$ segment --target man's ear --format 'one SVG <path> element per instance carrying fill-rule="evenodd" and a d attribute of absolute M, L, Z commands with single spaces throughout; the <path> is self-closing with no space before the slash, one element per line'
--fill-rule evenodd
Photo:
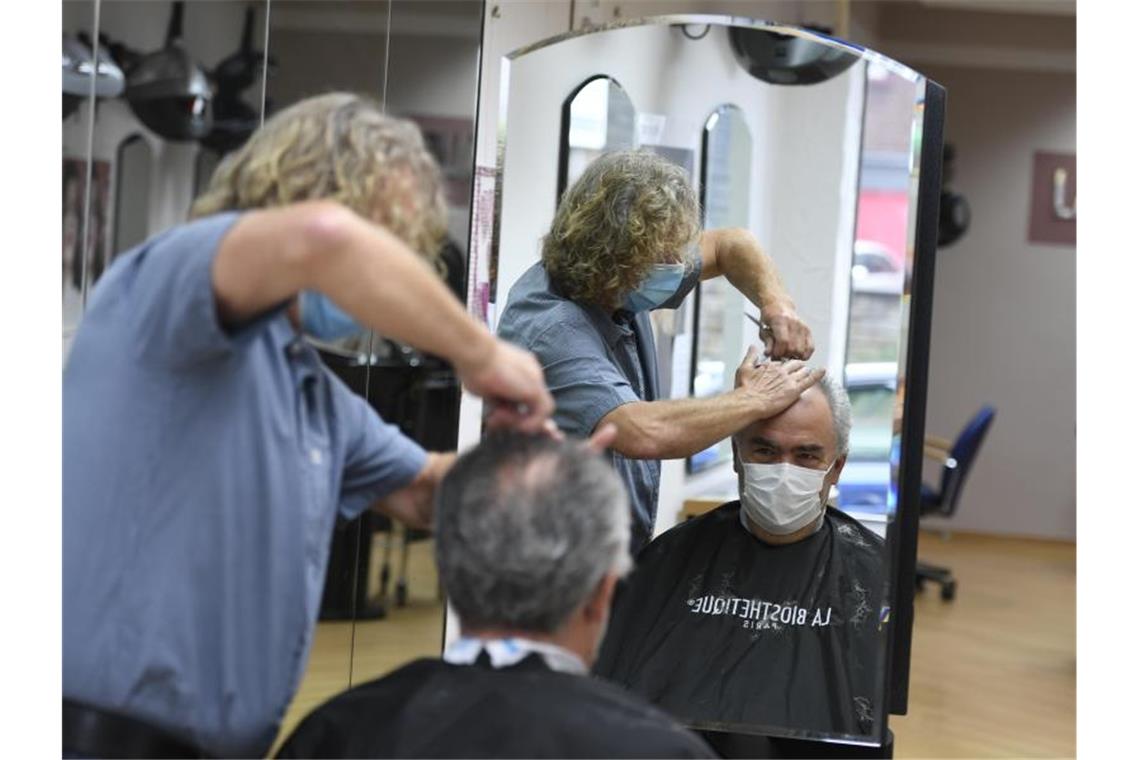
<path fill-rule="evenodd" d="M 587 601 L 583 609 L 584 618 L 589 622 L 597 623 L 605 620 L 609 613 L 619 575 L 609 572 L 600 580 L 593 593 Z"/>
<path fill-rule="evenodd" d="M 832 477 L 836 483 L 839 479 L 839 478 L 847 460 L 847 454 L 837 458 L 833 466 Z"/>

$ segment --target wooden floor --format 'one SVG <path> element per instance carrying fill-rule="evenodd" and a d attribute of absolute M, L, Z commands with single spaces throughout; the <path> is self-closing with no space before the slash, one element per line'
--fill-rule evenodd
<path fill-rule="evenodd" d="M 919 557 L 924 561 L 951 567 L 958 581 L 957 600 L 944 604 L 933 587 L 917 596 L 910 677 L 910 710 L 907 716 L 892 716 L 889 723 L 896 736 L 896 757 L 988 758 L 993 757 L 1075 757 L 1076 745 L 1076 548 L 1070 543 L 1010 539 L 957 534 L 945 541 L 931 533 L 920 538 Z"/>
<path fill-rule="evenodd" d="M 1075 546 L 1071 544 L 956 534 L 949 539 L 923 534 L 918 555 L 926 561 L 951 567 L 958 580 L 958 599 L 945 604 L 932 587 L 916 598 L 910 689 L 909 715 L 890 717 L 898 758 L 953 758 L 1074 757 L 1076 750 Z M 373 678 L 417 657 L 439 655 L 442 630 L 442 607 L 436 597 L 436 579 L 429 542 L 413 544 L 409 564 L 410 590 L 408 607 L 393 609 L 387 619 L 357 623 L 321 623 L 315 640 L 306 676 L 284 722 L 284 736 L 308 710 L 349 685 Z M 349 653 L 355 635 L 355 658 Z"/>

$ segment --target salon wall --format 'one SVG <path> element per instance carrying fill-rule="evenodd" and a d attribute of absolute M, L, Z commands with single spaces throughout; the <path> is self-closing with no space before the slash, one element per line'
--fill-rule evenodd
<path fill-rule="evenodd" d="M 958 148 L 953 188 L 968 197 L 973 213 L 972 227 L 960 241 L 938 252 L 933 310 L 927 432 L 952 439 L 983 403 L 997 408 L 997 417 L 948 529 L 1075 540 L 1075 246 L 1029 244 L 1027 237 L 1033 152 L 1076 153 L 1075 19 L 1074 15 L 961 12 L 886 5 L 878 9 L 881 50 L 911 64 L 948 88 L 946 139 Z"/>
<path fill-rule="evenodd" d="M 928 432 L 951 438 L 984 402 L 997 408 L 996 420 L 951 525 L 955 529 L 1075 540 L 1075 247 L 1029 244 L 1027 234 L 1033 152 L 1040 150 L 1076 153 L 1075 74 L 931 66 L 929 74 L 949 89 L 947 137 L 959 149 L 954 187 L 968 198 L 974 214 L 970 230 L 958 243 L 939 252 L 936 271 L 927 426 Z"/>

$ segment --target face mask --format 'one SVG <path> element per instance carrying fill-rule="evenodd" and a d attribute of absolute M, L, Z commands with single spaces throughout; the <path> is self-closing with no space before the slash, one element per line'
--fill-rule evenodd
<path fill-rule="evenodd" d="M 749 519 L 767 533 L 774 535 L 788 535 L 810 524 L 821 516 L 824 506 L 820 495 L 825 479 L 831 470 L 816 470 L 786 463 L 772 464 L 743 463 L 743 483 L 740 496 L 743 510 Z"/>
<path fill-rule="evenodd" d="M 309 291 L 302 291 L 300 301 L 300 318 L 302 331 L 320 340 L 331 341 L 352 336 L 365 331 L 359 324 L 324 295 Z"/>
<path fill-rule="evenodd" d="M 651 310 L 668 300 L 677 292 L 685 273 L 685 264 L 656 264 L 650 272 L 636 289 L 627 295 L 624 306 L 629 311 L 635 313 Z"/>

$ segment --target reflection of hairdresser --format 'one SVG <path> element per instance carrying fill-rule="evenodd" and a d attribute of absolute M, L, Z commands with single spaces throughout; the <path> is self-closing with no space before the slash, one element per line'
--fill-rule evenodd
<path fill-rule="evenodd" d="M 620 690 L 586 676 L 606 626 L 614 585 L 629 566 L 627 500 L 622 484 L 606 463 L 576 443 L 500 432 L 461 457 L 441 485 L 436 519 L 437 555 L 442 585 L 460 620 L 461 634 L 440 659 L 422 659 L 331 699 L 307 717 L 281 749 L 282 757 L 711 757 L 711 750 L 665 715 Z"/>
<path fill-rule="evenodd" d="M 331 339 L 365 326 L 451 360 L 464 384 L 475 393 L 507 402 L 495 412 L 496 421 L 538 430 L 553 407 L 534 358 L 496 339 L 472 319 L 415 251 L 434 250 L 443 210 L 438 171 L 413 125 L 384 116 L 378 105 L 352 95 L 331 94 L 303 101 L 273 117 L 221 165 L 194 209 L 194 221 L 167 231 L 117 258 L 95 288 L 63 376 L 63 674 L 65 751 L 86 756 L 208 754 L 262 756 L 268 750 L 305 665 L 320 603 L 333 520 L 354 517 L 371 504 L 411 525 L 427 523 L 435 485 L 454 457 L 426 452 L 379 418 L 327 370 L 302 334 Z"/>
<path fill-rule="evenodd" d="M 614 422 L 619 428 L 613 459 L 631 495 L 635 552 L 651 538 L 657 507 L 661 459 L 688 457 L 729 436 L 745 424 L 780 411 L 821 375 L 796 361 L 741 367 L 745 383 L 734 391 L 706 399 L 658 400 L 658 371 L 648 310 L 677 307 L 698 281 L 722 275 L 759 308 L 771 331 L 763 335 L 772 358 L 809 357 L 813 349 L 810 331 L 798 317 L 771 261 L 748 232 L 736 228 L 701 232 L 697 200 L 683 170 L 651 152 L 629 151 L 606 154 L 594 161 L 564 196 L 543 244 L 542 261 L 529 269 L 513 286 L 498 329 L 501 336 L 533 351 L 541 362 L 557 405 L 555 421 L 571 434 L 587 436 L 602 422 Z"/>
<path fill-rule="evenodd" d="M 881 707 L 881 654 L 886 635 L 881 619 L 886 559 L 882 540 L 851 517 L 824 504 L 845 463 L 851 420 L 850 404 L 842 387 L 829 376 L 808 390 L 783 413 L 744 428 L 733 438 L 740 499 L 665 532 L 642 552 L 637 570 L 615 604 L 614 619 L 596 671 L 688 721 L 709 721 L 854 734 L 871 734 Z"/>

